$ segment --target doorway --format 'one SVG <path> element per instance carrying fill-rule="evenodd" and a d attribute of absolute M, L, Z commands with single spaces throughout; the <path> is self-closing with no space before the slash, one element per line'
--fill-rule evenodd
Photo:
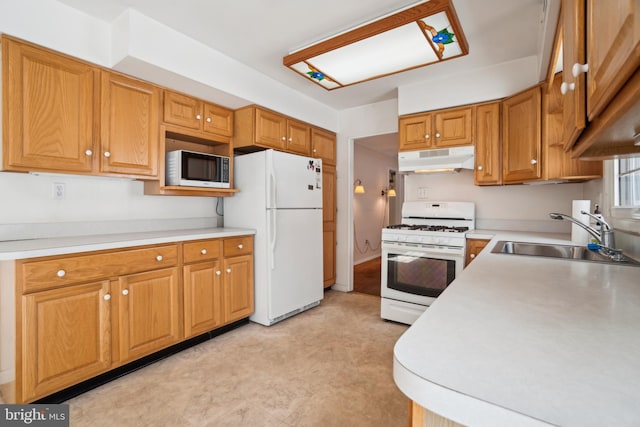
<path fill-rule="evenodd" d="M 381 230 L 389 224 L 395 222 L 403 199 L 403 186 L 399 184 L 397 169 L 397 133 L 387 134 L 353 139 L 353 170 L 354 184 L 352 195 L 353 246 L 352 255 L 353 291 L 380 296 L 381 255 Z M 389 193 L 390 188 L 395 191 L 395 196 Z M 356 192 L 356 184 L 363 186 Z"/>

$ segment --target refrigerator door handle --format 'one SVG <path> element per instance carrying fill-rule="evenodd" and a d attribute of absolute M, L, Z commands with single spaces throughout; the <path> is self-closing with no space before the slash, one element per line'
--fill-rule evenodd
<path fill-rule="evenodd" d="M 269 170 L 268 185 L 268 208 L 276 208 L 277 194 L 277 185 L 275 173 L 271 170 Z"/>
<path fill-rule="evenodd" d="M 270 217 L 271 223 L 269 228 L 271 232 L 269 245 L 270 245 L 271 270 L 275 269 L 275 250 L 277 235 L 277 222 L 276 220 L 277 210 L 275 209 L 268 210 Z"/>

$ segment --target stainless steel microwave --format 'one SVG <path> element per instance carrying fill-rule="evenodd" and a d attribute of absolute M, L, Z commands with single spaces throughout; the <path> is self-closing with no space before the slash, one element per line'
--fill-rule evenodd
<path fill-rule="evenodd" d="M 230 188 L 230 159 L 229 157 L 183 150 L 169 151 L 166 154 L 165 175 L 166 173 L 166 185 L 217 188 Z"/>

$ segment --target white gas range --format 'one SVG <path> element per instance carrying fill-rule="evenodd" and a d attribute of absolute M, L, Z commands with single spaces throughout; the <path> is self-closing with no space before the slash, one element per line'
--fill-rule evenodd
<path fill-rule="evenodd" d="M 381 317 L 385 319 L 412 324 L 455 278 L 463 270 L 466 241 L 464 233 L 475 228 L 475 206 L 472 202 L 422 201 L 403 202 L 402 211 L 402 224 L 389 226 L 382 230 Z"/>

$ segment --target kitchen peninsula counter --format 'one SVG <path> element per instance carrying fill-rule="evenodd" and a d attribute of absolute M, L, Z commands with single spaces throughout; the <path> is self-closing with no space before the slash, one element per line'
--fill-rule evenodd
<path fill-rule="evenodd" d="M 209 228 L 137 232 L 49 238 L 6 241 L 0 241 L 0 261 L 46 256 L 70 254 L 82 252 L 130 247 L 201 239 L 220 238 L 255 234 L 255 230 L 238 228 L 220 228 L 213 227 Z"/>
<path fill-rule="evenodd" d="M 571 244 L 565 235 L 492 232 L 494 236 L 490 243 L 398 341 L 394 350 L 394 379 L 401 391 L 416 403 L 441 416 L 465 425 L 480 426 L 539 426 L 552 425 L 571 426 L 640 425 L 640 332 L 640 267 L 614 265 L 550 258 L 490 253 L 498 240 L 509 240 Z"/>

